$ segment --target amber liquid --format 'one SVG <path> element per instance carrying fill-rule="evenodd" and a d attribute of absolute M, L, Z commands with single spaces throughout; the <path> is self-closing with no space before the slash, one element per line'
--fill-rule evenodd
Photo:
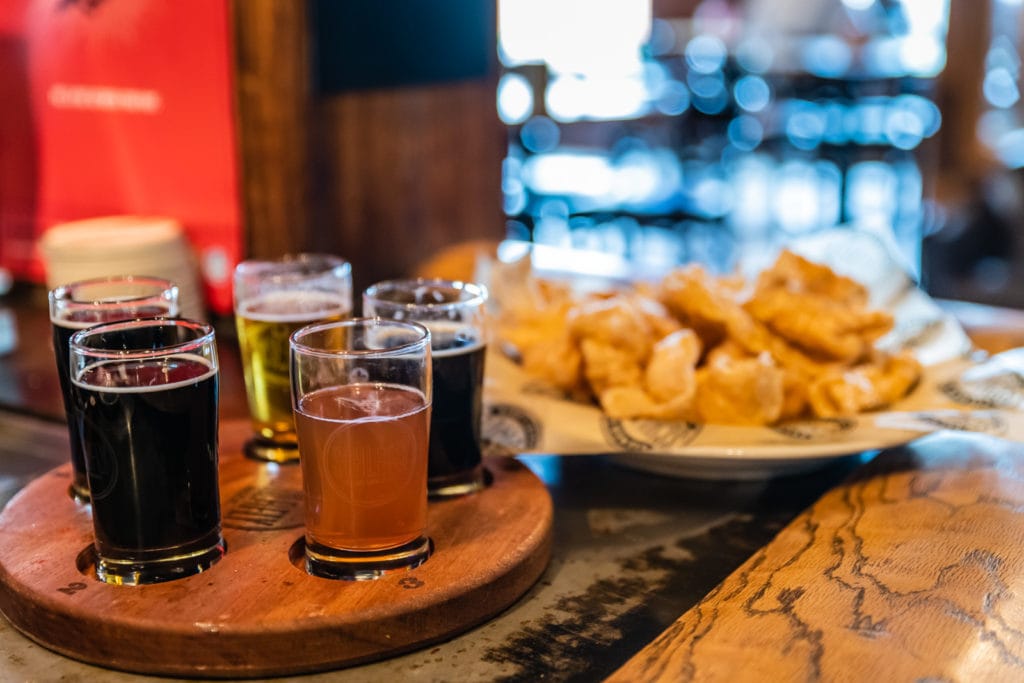
<path fill-rule="evenodd" d="M 394 385 L 366 383 L 326 388 L 307 395 L 301 399 L 296 412 L 296 424 L 302 457 L 301 462 L 306 499 L 306 522 L 307 542 L 344 550 L 367 551 L 398 547 L 423 535 L 426 526 L 427 494 L 426 483 L 430 410 L 422 394 L 409 388 Z"/>
<path fill-rule="evenodd" d="M 296 330 L 310 323 L 340 320 L 349 316 L 351 309 L 350 303 L 335 294 L 311 291 L 278 291 L 241 303 L 236 314 L 236 321 L 249 407 L 255 431 L 270 442 L 293 445 L 296 441 L 289 380 L 289 337 Z"/>

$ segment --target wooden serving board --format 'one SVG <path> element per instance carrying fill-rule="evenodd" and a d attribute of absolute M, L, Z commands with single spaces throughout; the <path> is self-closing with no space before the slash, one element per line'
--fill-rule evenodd
<path fill-rule="evenodd" d="M 371 582 L 345 582 L 312 577 L 302 569 L 303 510 L 300 467 L 255 462 L 240 455 L 249 430 L 247 421 L 222 422 L 220 478 L 224 535 L 229 552 L 205 573 L 165 583 L 137 587 L 106 585 L 93 576 L 90 509 L 74 503 L 67 494 L 71 465 L 60 466 L 29 484 L 0 514 L 0 610 L 18 630 L 45 647 L 74 658 L 106 667 L 144 673 L 225 678 L 280 675 L 336 668 L 390 656 L 437 642 L 476 626 L 510 606 L 534 584 L 549 563 L 553 506 L 544 485 L 525 467 L 513 459 L 489 459 L 486 464 L 494 483 L 478 495 L 429 503 L 428 529 L 435 551 L 425 564 L 411 571 L 391 573 Z"/>

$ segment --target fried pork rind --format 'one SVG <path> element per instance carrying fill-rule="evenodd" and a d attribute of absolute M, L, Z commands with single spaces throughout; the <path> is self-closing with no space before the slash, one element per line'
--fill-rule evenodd
<path fill-rule="evenodd" d="M 695 400 L 697 387 L 696 374 L 696 364 L 701 352 L 699 339 L 691 329 L 680 329 L 664 337 L 654 345 L 643 373 L 643 386 L 633 383 L 621 383 L 609 386 L 598 392 L 599 401 L 606 414 L 613 418 L 624 419 L 642 418 L 692 420 L 696 419 Z"/>
<path fill-rule="evenodd" d="M 666 402 L 674 400 L 681 400 L 685 403 L 691 401 L 696 391 L 695 369 L 701 353 L 700 341 L 691 329 L 680 329 L 662 338 L 654 347 L 644 373 L 644 386 L 649 395 L 657 401 Z"/>
<path fill-rule="evenodd" d="M 568 332 L 565 319 L 580 302 L 567 284 L 532 277 L 530 260 L 527 258 L 493 269 L 494 286 L 504 295 L 492 302 L 495 306 L 495 326 L 499 344 L 504 352 L 519 360 L 527 373 L 542 379 L 570 396 L 589 401 L 590 395 L 582 370 L 582 356 L 575 339 Z"/>
<path fill-rule="evenodd" d="M 802 415 L 807 407 L 807 375 L 797 370 L 782 367 L 783 391 L 783 403 L 779 419 L 783 420 L 796 418 Z M 732 340 L 727 340 L 707 354 L 705 361 L 708 367 L 720 363 L 753 358 L 757 357 Z"/>
<path fill-rule="evenodd" d="M 542 378 L 569 395 L 586 397 L 588 393 L 582 371 L 582 358 L 578 346 L 566 327 L 565 319 L 574 306 L 569 300 L 549 302 L 539 306 L 531 313 L 526 309 L 519 308 L 503 311 L 503 316 L 499 319 L 498 332 L 502 346 L 507 353 L 518 358 L 527 372 L 534 376 Z"/>
<path fill-rule="evenodd" d="M 584 376 L 590 389 L 610 416 L 625 418 L 650 417 L 679 417 L 691 407 L 693 395 L 693 373 L 700 351 L 699 342 L 690 330 L 679 336 L 680 325 L 658 302 L 634 294 L 592 300 L 579 305 L 568 318 L 569 331 L 581 350 Z M 663 371 L 670 379 L 667 383 L 657 381 L 651 386 L 644 378 Z"/>
<path fill-rule="evenodd" d="M 729 332 L 730 318 L 738 313 L 731 290 L 719 286 L 701 265 L 694 264 L 671 271 L 663 280 L 657 292 L 659 300 L 671 314 L 697 334 L 705 348 L 711 348 L 725 340 Z"/>
<path fill-rule="evenodd" d="M 805 376 L 814 376 L 827 369 L 827 361 L 812 358 L 772 331 L 743 308 L 737 299 L 739 295 L 735 285 L 720 286 L 701 266 L 693 265 L 672 271 L 663 281 L 658 295 L 669 311 L 697 333 L 706 349 L 714 349 L 722 343 L 735 344 L 751 357 L 768 352 L 780 366 L 794 370 Z"/>
<path fill-rule="evenodd" d="M 890 314 L 867 307 L 868 292 L 860 283 L 784 250 L 773 265 L 758 277 L 752 287 L 737 277 L 713 276 L 697 264 L 676 269 L 655 285 L 640 285 L 631 291 L 579 296 L 558 285 L 533 285 L 522 300 L 503 313 L 501 337 L 516 350 L 525 370 L 577 398 L 596 399 L 609 417 L 689 420 L 726 424 L 766 425 L 803 416 L 835 417 L 883 407 L 904 396 L 917 384 L 922 368 L 909 353 L 889 356 L 875 350 L 875 342 L 893 326 Z"/>
<path fill-rule="evenodd" d="M 812 262 L 787 249 L 781 251 L 774 264 L 759 275 L 756 284 L 756 290 L 781 289 L 795 293 L 812 292 L 822 296 L 838 305 L 862 307 L 868 303 L 868 291 L 863 285 L 848 277 L 838 274 L 827 266 Z"/>
<path fill-rule="evenodd" d="M 615 419 L 651 419 L 692 421 L 696 419 L 693 396 L 680 395 L 666 402 L 657 402 L 641 388 L 636 386 L 615 386 L 600 394 L 599 401 L 605 414 Z"/>
<path fill-rule="evenodd" d="M 580 349 L 566 332 L 549 338 L 539 339 L 528 345 L 522 345 L 518 347 L 523 367 L 527 373 L 544 379 L 557 388 L 573 397 L 588 398 L 589 394 L 583 374 L 583 359 Z"/>
<path fill-rule="evenodd" d="M 920 363 L 907 351 L 891 356 L 886 355 L 867 363 L 850 368 L 834 370 L 819 377 L 808 388 L 809 403 L 816 417 L 838 417 L 851 416 L 861 412 L 885 407 L 906 395 L 919 380 L 921 373 Z"/>
<path fill-rule="evenodd" d="M 782 371 L 766 353 L 753 358 L 735 359 L 724 356 L 697 371 L 697 389 L 696 408 L 698 416 L 702 422 L 741 425 L 765 425 L 773 423 L 781 416 L 784 403 L 784 383 Z"/>
<path fill-rule="evenodd" d="M 582 341 L 591 341 L 614 348 L 623 354 L 639 362 L 646 358 L 653 343 L 647 334 L 646 321 L 640 312 L 624 296 L 590 301 L 578 305 L 567 317 L 569 330 L 573 337 Z"/>
<path fill-rule="evenodd" d="M 852 363 L 864 358 L 871 350 L 875 341 L 892 329 L 893 317 L 884 311 L 869 309 L 847 303 L 838 303 L 818 293 L 780 289 L 758 290 L 745 305 L 745 309 L 756 319 L 785 340 L 817 358 Z"/>
<path fill-rule="evenodd" d="M 862 285 L 849 278 L 836 273 L 826 266 L 811 262 L 788 250 L 783 250 L 773 265 L 759 275 L 754 292 L 743 307 L 758 321 L 767 326 L 769 330 L 814 359 L 826 362 L 835 361 L 849 364 L 861 361 L 871 352 L 875 341 L 892 329 L 893 321 L 891 315 L 884 311 L 867 308 L 868 292 Z"/>
<path fill-rule="evenodd" d="M 783 368 L 782 372 L 783 386 L 783 404 L 779 419 L 784 421 L 801 417 L 806 412 L 808 405 L 808 388 L 807 379 L 798 372 Z"/>
<path fill-rule="evenodd" d="M 634 355 L 631 350 L 621 348 L 595 338 L 583 338 L 578 345 L 582 353 L 584 375 L 594 395 L 600 396 L 606 389 L 617 386 L 640 386 L 642 374 L 641 359 Z"/>

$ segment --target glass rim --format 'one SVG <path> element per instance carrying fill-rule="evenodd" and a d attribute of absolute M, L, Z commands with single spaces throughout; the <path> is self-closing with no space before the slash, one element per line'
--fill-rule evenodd
<path fill-rule="evenodd" d="M 403 321 L 380 317 L 359 317 L 318 323 L 304 326 L 292 333 L 289 338 L 290 349 L 304 355 L 325 358 L 353 358 L 402 356 L 421 347 L 430 348 L 431 338 L 429 329 L 420 323 L 409 321 Z M 310 346 L 299 340 L 305 337 L 329 329 L 357 327 L 366 328 L 401 328 L 418 333 L 417 338 L 392 347 L 377 349 L 325 349 Z"/>
<path fill-rule="evenodd" d="M 351 276 L 352 265 L 348 260 L 332 254 L 313 252 L 299 252 L 272 259 L 249 259 L 239 262 L 235 267 L 234 278 L 263 275 L 268 279 L 286 282 L 292 280 L 303 280 L 337 271 L 344 276 Z M 304 265 L 311 266 L 312 270 L 305 272 L 295 269 Z"/>
<path fill-rule="evenodd" d="M 156 317 L 115 322 L 101 324 L 74 332 L 69 341 L 69 354 L 102 360 L 133 360 L 156 358 L 185 353 L 215 342 L 215 330 L 211 324 L 193 320 Z M 144 327 L 167 327 L 188 328 L 199 332 L 195 338 L 157 348 L 118 349 L 98 348 L 83 345 L 83 341 L 90 336 Z"/>
<path fill-rule="evenodd" d="M 162 277 L 146 275 L 113 275 L 79 280 L 59 285 L 47 292 L 52 313 L 57 308 L 80 308 L 85 307 L 105 310 L 122 308 L 129 305 L 150 301 L 162 301 L 177 300 L 179 293 L 179 286 L 171 280 Z M 135 294 L 122 297 L 93 299 L 76 297 L 75 292 L 81 289 L 95 286 L 117 284 L 115 283 L 149 284 L 159 287 L 159 291 L 146 294 Z"/>
<path fill-rule="evenodd" d="M 420 278 L 400 278 L 385 280 L 375 283 L 366 288 L 363 293 L 364 298 L 383 303 L 395 308 L 406 310 L 415 310 L 426 309 L 438 311 L 467 307 L 481 306 L 487 301 L 488 291 L 485 285 L 469 281 L 440 278 Z M 471 294 L 469 298 L 448 302 L 427 302 L 423 303 L 394 301 L 380 297 L 379 294 L 386 290 L 391 291 L 412 288 L 410 287 L 429 285 L 444 287 Z"/>

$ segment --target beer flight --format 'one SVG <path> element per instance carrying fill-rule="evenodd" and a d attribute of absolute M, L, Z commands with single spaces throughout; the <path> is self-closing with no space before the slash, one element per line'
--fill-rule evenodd
<path fill-rule="evenodd" d="M 243 450 L 255 464 L 299 462 L 305 498 L 305 567 L 312 576 L 349 580 L 376 579 L 388 571 L 414 568 L 427 560 L 433 547 L 426 533 L 428 499 L 478 494 L 486 487 L 480 444 L 487 291 L 482 285 L 445 280 L 394 280 L 374 284 L 363 293 L 363 318 L 353 318 L 351 265 L 343 259 L 321 253 L 239 263 L 234 278 L 235 316 L 253 434 Z M 210 569 L 228 550 L 221 533 L 218 479 L 218 358 L 214 329 L 205 323 L 180 318 L 175 283 L 153 277 L 119 276 L 65 284 L 49 291 L 53 341 L 71 439 L 72 499 L 92 509 L 96 578 L 109 584 L 148 584 L 184 577 Z"/>

